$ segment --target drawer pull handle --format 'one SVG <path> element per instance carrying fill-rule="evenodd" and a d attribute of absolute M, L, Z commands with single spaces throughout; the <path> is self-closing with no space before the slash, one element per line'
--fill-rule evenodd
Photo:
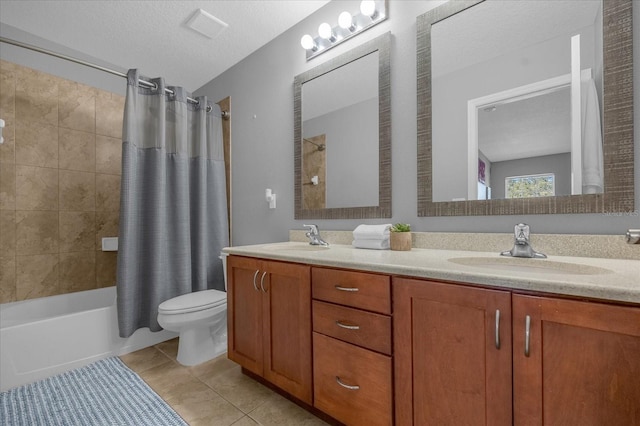
<path fill-rule="evenodd" d="M 499 350 L 501 345 L 500 342 L 500 310 L 496 310 L 495 317 L 495 348 Z"/>
<path fill-rule="evenodd" d="M 337 285 L 335 285 L 335 288 L 340 291 L 351 292 L 358 292 L 359 290 L 358 288 L 352 287 L 344 287 Z"/>
<path fill-rule="evenodd" d="M 358 330 L 361 328 L 357 325 L 352 325 L 346 324 L 339 320 L 336 320 L 335 322 L 338 327 L 339 325 L 339 327 L 351 330 Z"/>
<path fill-rule="evenodd" d="M 530 356 L 530 328 L 531 318 L 528 314 L 525 319 L 525 356 L 528 357 Z"/>
<path fill-rule="evenodd" d="M 256 280 L 258 273 L 259 275 L 259 270 L 256 270 L 256 271 L 253 278 L 253 285 L 255 290 L 258 291 L 259 291 L 257 287 Z"/>
<path fill-rule="evenodd" d="M 336 382 L 341 386 L 347 389 L 352 390 L 358 390 L 361 388 L 357 385 L 349 385 L 342 382 L 339 376 L 336 376 Z"/>

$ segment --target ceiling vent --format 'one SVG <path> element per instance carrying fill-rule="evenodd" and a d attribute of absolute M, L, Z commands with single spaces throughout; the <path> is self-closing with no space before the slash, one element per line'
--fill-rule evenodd
<path fill-rule="evenodd" d="M 215 17 L 202 9 L 198 9 L 186 23 L 188 27 L 208 38 L 212 39 L 219 35 L 224 30 L 228 27 L 228 24 Z"/>

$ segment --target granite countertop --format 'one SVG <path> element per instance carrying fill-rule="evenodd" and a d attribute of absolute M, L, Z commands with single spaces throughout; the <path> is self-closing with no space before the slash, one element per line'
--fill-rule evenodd
<path fill-rule="evenodd" d="M 484 285 L 500 288 L 538 292 L 640 304 L 640 260 L 609 259 L 560 256 L 550 256 L 546 259 L 528 259 L 501 257 L 495 252 L 464 251 L 414 248 L 410 251 L 371 250 L 357 249 L 349 245 L 332 244 L 329 248 L 319 247 L 300 242 L 283 242 L 277 243 L 232 247 L 228 247 L 222 250 L 229 254 L 317 265 L 384 273 L 389 274 Z"/>

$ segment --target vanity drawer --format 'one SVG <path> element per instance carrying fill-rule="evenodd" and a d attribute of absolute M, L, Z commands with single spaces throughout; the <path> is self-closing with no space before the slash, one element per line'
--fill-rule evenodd
<path fill-rule="evenodd" d="M 313 330 L 320 333 L 379 352 L 391 355 L 391 318 L 388 316 L 313 300 Z"/>
<path fill-rule="evenodd" d="M 312 298 L 339 304 L 386 314 L 391 314 L 391 285 L 389 276 L 362 272 L 349 271 L 320 268 L 312 268 Z"/>
<path fill-rule="evenodd" d="M 392 425 L 392 358 L 314 332 L 313 336 L 314 350 L 314 406 L 343 423 L 351 426 L 366 425 Z"/>

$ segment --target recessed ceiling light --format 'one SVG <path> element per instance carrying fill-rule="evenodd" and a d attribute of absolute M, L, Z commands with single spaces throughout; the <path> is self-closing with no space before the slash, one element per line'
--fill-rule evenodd
<path fill-rule="evenodd" d="M 228 24 L 210 14 L 202 9 L 198 9 L 186 23 L 188 27 L 208 38 L 213 39 L 229 26 Z"/>

